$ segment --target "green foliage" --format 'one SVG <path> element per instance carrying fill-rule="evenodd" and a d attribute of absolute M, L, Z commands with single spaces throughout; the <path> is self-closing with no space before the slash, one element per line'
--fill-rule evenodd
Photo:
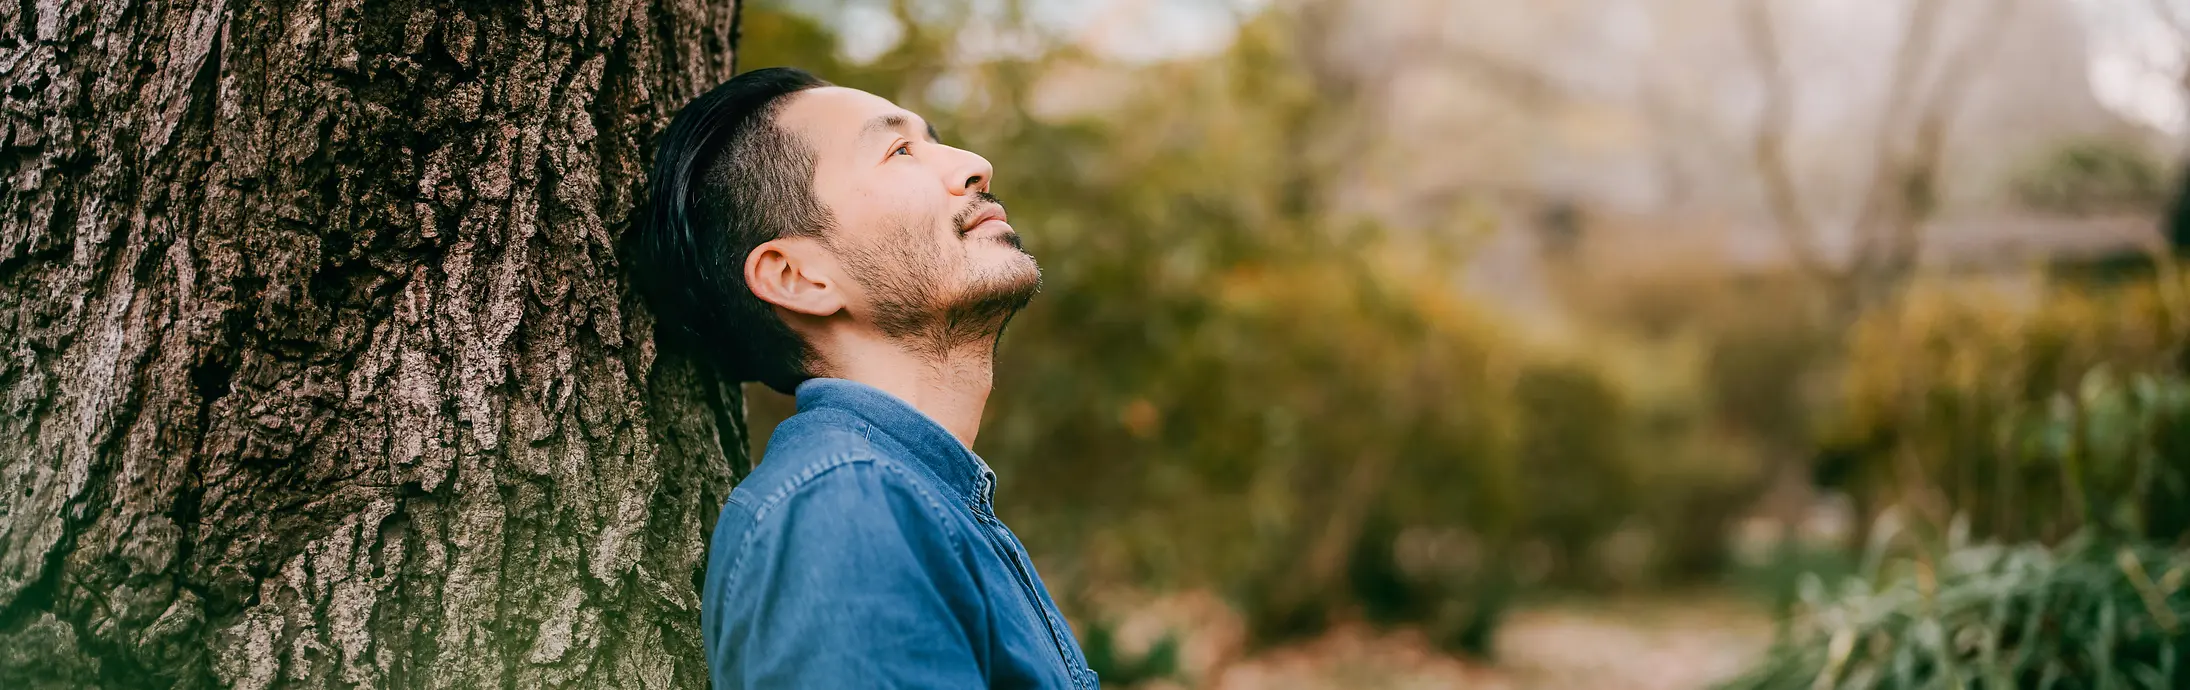
<path fill-rule="evenodd" d="M 2013 539 L 2057 539 L 2086 528 L 2127 537 L 2176 541 L 2190 528 L 2190 386 L 2177 361 L 2184 339 L 2180 283 L 2149 281 L 2107 290 L 2057 286 L 2033 306 L 1996 296 L 1935 291 L 1914 293 L 1900 305 L 1873 315 L 1857 328 L 1846 385 L 1849 404 L 1841 428 L 1827 451 L 1837 465 L 1829 469 L 1872 514 L 1892 504 L 1906 506 L 1932 524 L 1943 524 L 1947 515 L 1966 514 L 1980 534 Z"/>
<path fill-rule="evenodd" d="M 1730 565 L 1727 536 L 1734 523 L 1759 509 L 1758 496 L 1813 447 L 1815 413 L 1825 401 L 1820 384 L 1837 354 L 1820 291 L 1800 273 L 1742 271 L 1697 258 L 1674 258 L 1655 265 L 1634 262 L 1621 251 L 1604 258 L 1577 257 L 1561 265 L 1560 286 L 1565 306 L 1592 328 L 1590 358 L 1627 373 L 1615 377 L 1627 402 L 1631 434 L 1610 434 L 1633 467 L 1634 494 L 1645 498 L 1631 507 L 1660 541 L 1655 575 L 1676 579 L 1714 578 Z M 1693 257 L 1692 253 L 1675 251 L 1671 257 Z"/>
<path fill-rule="evenodd" d="M 2157 208 L 2164 199 L 2166 178 L 2161 164 L 2146 151 L 2134 144 L 2113 139 L 2090 139 L 2069 142 L 2050 152 L 2014 178 L 2010 187 L 2018 200 L 2032 209 L 2074 214 L 2110 211 L 2141 211 Z"/>
<path fill-rule="evenodd" d="M 1622 458 L 1624 438 L 1603 431 L 1622 428 L 1625 407 L 1610 383 L 1591 369 L 1574 365 L 1540 365 L 1524 368 L 1512 389 L 1513 399 L 1519 409 L 1518 455 L 1526 477 L 1526 493 L 1543 498 L 1533 509 L 1530 530 L 1557 540 L 1571 552 L 1585 547 L 1589 539 L 1608 533 L 1631 508 L 1624 504 L 1633 498 L 1628 463 Z M 1579 477 L 1589 477 L 1590 481 L 1575 481 Z"/>
<path fill-rule="evenodd" d="M 1085 626 L 1085 634 L 1081 641 L 1088 664 L 1105 683 L 1117 686 L 1134 686 L 1150 681 L 1176 678 L 1179 674 L 1179 642 L 1176 633 L 1167 633 L 1143 653 L 1129 657 L 1117 646 L 1114 630 L 1104 624 L 1097 623 Z"/>
<path fill-rule="evenodd" d="M 2059 547 L 1980 545 L 1884 560 L 1864 574 L 1829 586 L 1815 577 L 1807 581 L 1801 611 L 1762 665 L 1724 687 L 1730 690 L 1981 688 L 2176 688 L 2190 686 L 2190 636 L 2183 628 L 2190 613 L 2190 591 L 2183 586 L 2190 571 L 2190 551 L 2104 546 L 2102 541 L 2079 537 Z"/>
<path fill-rule="evenodd" d="M 1766 557 L 1758 561 L 1738 563 L 1729 568 L 1726 579 L 1729 585 L 1756 601 L 1767 602 L 1773 615 L 1783 617 L 1792 612 L 1801 599 L 1806 587 L 1812 587 L 1815 580 L 1836 581 L 1861 574 L 1860 555 L 1841 544 L 1811 544 L 1798 541 L 1777 544 Z"/>

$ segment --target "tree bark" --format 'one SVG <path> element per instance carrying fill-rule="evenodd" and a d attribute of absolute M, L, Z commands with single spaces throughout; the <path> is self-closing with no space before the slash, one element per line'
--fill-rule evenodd
<path fill-rule="evenodd" d="M 0 5 L 0 405 L 0 687 L 703 687 L 696 590 L 712 519 L 745 461 L 739 390 L 679 356 L 656 356 L 652 320 L 626 285 L 616 247 L 643 194 L 652 136 L 684 101 L 730 75 L 737 12 L 733 0 L 532 0 L 528 2 L 199 0 L 194 2 L 28 0 Z"/>

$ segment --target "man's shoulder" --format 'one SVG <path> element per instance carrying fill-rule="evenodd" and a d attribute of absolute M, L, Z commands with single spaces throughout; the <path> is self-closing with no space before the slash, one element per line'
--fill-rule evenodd
<path fill-rule="evenodd" d="M 710 543 L 703 599 L 711 610 L 707 625 L 749 626 L 771 602 L 810 602 L 810 597 L 841 594 L 854 586 L 885 586 L 914 578 L 967 577 L 947 574 L 963 568 L 970 544 L 976 543 L 970 525 L 951 517 L 952 504 L 937 487 L 850 425 L 801 423 L 778 429 L 756 470 L 736 486 L 716 523 Z"/>
<path fill-rule="evenodd" d="M 800 419 L 814 413 L 802 413 L 778 427 L 758 468 L 735 487 L 714 529 L 712 552 L 726 574 L 739 571 L 743 563 L 757 554 L 770 559 L 790 558 L 793 550 L 815 557 L 875 552 L 881 540 L 922 544 L 921 553 L 937 548 L 952 552 L 964 545 L 963 528 L 950 519 L 952 503 L 934 482 L 869 439 L 858 426 L 830 419 Z"/>
<path fill-rule="evenodd" d="M 887 453 L 872 441 L 872 431 L 865 422 L 852 415 L 837 410 L 822 409 L 800 412 L 780 422 L 771 434 L 766 448 L 753 472 L 734 487 L 730 501 L 756 507 L 770 500 L 780 500 L 781 493 L 798 490 L 830 471 L 853 465 L 871 465 L 888 460 Z"/>
<path fill-rule="evenodd" d="M 928 509 L 933 517 L 943 514 L 943 493 L 914 464 L 897 457 L 887 446 L 877 444 L 865 422 L 843 412 L 823 409 L 799 413 L 778 425 L 757 468 L 733 489 L 724 518 L 742 524 L 717 526 L 744 532 L 783 519 L 784 508 L 793 503 L 827 506 L 830 513 L 845 512 L 837 517 L 855 519 L 861 513 L 892 510 L 894 503 L 912 502 Z M 874 501 L 877 492 L 897 501 Z"/>
<path fill-rule="evenodd" d="M 777 425 L 771 434 L 760 464 L 746 481 L 769 480 L 769 476 L 790 474 L 819 465 L 832 465 L 855 461 L 871 461 L 883 455 L 872 440 L 873 431 L 866 422 L 853 415 L 835 409 L 819 409 L 797 413 Z"/>

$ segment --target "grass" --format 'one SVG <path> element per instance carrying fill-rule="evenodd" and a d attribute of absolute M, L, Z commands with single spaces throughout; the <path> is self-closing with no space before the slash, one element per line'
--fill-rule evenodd
<path fill-rule="evenodd" d="M 1762 664 L 1722 687 L 1728 690 L 1999 688 L 2113 689 L 2190 687 L 2190 669 L 2183 664 L 2190 645 L 2183 626 L 2190 615 L 2190 592 L 2183 587 L 2190 572 L 2190 552 L 2149 546 L 2110 544 L 2085 536 L 2052 548 L 2036 545 L 1969 545 L 1928 553 L 1874 559 L 1863 572 L 1832 585 L 1814 576 L 1804 583 L 1793 617 Z"/>

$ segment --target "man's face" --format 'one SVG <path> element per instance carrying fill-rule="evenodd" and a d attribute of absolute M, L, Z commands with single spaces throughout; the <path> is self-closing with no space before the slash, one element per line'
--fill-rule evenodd
<path fill-rule="evenodd" d="M 778 114 L 778 125 L 802 139 L 815 152 L 813 192 L 836 222 L 822 237 L 860 289 L 852 296 L 855 312 L 861 308 L 888 335 L 900 337 L 922 334 L 972 337 L 977 333 L 943 333 L 947 330 L 998 328 L 1039 289 L 1040 272 L 1033 258 L 1021 249 L 1019 237 L 1005 220 L 1003 207 L 988 192 L 994 172 L 980 155 L 941 144 L 923 119 L 878 96 L 849 88 L 823 87 L 798 93 Z"/>

